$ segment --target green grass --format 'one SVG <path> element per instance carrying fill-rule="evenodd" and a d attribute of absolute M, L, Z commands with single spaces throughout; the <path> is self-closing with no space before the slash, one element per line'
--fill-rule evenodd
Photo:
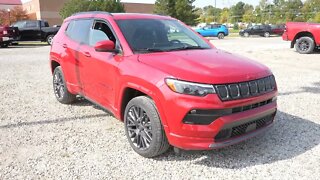
<path fill-rule="evenodd" d="M 229 29 L 229 33 L 239 33 L 240 30 Z"/>
<path fill-rule="evenodd" d="M 23 45 L 47 45 L 47 43 L 45 42 L 29 41 L 21 41 L 23 42 L 18 42 L 18 44 Z"/>

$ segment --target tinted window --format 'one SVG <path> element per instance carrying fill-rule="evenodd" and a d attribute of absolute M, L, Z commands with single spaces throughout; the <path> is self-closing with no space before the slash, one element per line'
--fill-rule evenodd
<path fill-rule="evenodd" d="M 32 28 L 37 27 L 37 23 L 38 25 L 37 21 L 27 21 L 26 24 L 27 29 L 28 28 Z"/>
<path fill-rule="evenodd" d="M 92 20 L 88 19 L 83 19 L 79 20 L 74 20 L 70 22 L 66 31 L 66 34 L 72 39 L 78 42 L 88 44 L 88 34 L 92 24 Z"/>
<path fill-rule="evenodd" d="M 20 28 L 24 28 L 24 27 L 26 23 L 25 21 L 20 21 L 13 24 L 14 27 L 18 27 L 20 30 Z"/>

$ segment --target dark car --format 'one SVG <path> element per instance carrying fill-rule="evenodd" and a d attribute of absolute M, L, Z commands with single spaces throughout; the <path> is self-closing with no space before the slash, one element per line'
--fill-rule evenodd
<path fill-rule="evenodd" d="M 60 27 L 49 27 L 49 25 L 47 21 L 39 20 L 27 20 L 23 21 L 19 21 L 15 23 L 11 26 L 16 27 L 20 30 L 19 31 L 20 35 L 18 39 L 18 41 L 39 41 L 46 42 L 51 45 L 52 43 L 53 38 L 56 34 L 59 31 Z"/>
<path fill-rule="evenodd" d="M 15 40 L 18 36 L 18 34 L 19 32 L 17 28 L 6 26 L 1 26 L 0 24 L 0 47 L 4 48 L 9 46 L 13 40 Z"/>
<path fill-rule="evenodd" d="M 251 35 L 257 35 L 266 37 L 270 37 L 270 36 L 272 33 L 272 29 L 270 25 L 256 25 L 254 26 L 253 26 L 247 29 L 243 30 L 242 30 L 239 32 L 240 36 L 247 37 L 249 37 Z"/>
<path fill-rule="evenodd" d="M 271 25 L 271 28 L 272 34 L 277 35 L 283 36 L 281 35 L 284 33 L 285 29 L 285 25 Z"/>
<path fill-rule="evenodd" d="M 166 16 L 143 14 L 136 14 L 96 12 L 87 12 L 74 15 L 64 20 L 62 27 L 54 38 L 50 54 L 50 61 L 53 81 L 53 88 L 56 98 L 60 103 L 69 104 L 75 101 L 77 95 L 85 98 L 107 110 L 118 119 L 124 122 L 124 127 L 127 138 L 134 151 L 145 157 L 152 157 L 165 153 L 171 145 L 177 148 L 189 150 L 207 150 L 225 147 L 253 137 L 272 126 L 277 109 L 277 88 L 275 79 L 268 67 L 254 61 L 217 49 L 207 40 L 176 19 Z"/>

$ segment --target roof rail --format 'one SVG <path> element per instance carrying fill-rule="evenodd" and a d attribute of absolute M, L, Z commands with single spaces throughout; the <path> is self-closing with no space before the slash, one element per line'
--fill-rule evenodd
<path fill-rule="evenodd" d="M 93 14 L 104 14 L 108 15 L 113 16 L 111 13 L 103 11 L 89 11 L 85 12 L 79 12 L 71 15 L 73 16 L 78 15 Z"/>

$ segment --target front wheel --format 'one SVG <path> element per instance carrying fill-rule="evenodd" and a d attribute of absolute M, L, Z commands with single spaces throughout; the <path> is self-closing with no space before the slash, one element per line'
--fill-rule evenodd
<path fill-rule="evenodd" d="M 225 36 L 224 33 L 218 33 L 218 39 L 224 39 Z"/>
<path fill-rule="evenodd" d="M 309 37 L 302 37 L 296 41 L 295 47 L 298 53 L 299 52 L 301 54 L 309 54 L 313 52 L 315 48 L 315 44 L 313 39 Z"/>
<path fill-rule="evenodd" d="M 270 37 L 270 33 L 269 32 L 265 32 L 264 35 L 264 37 L 268 37 L 266 38 Z"/>
<path fill-rule="evenodd" d="M 9 43 L 3 43 L 5 44 L 1 44 L 0 47 L 3 48 L 7 48 L 9 45 Z"/>
<path fill-rule="evenodd" d="M 56 97 L 56 98 L 60 103 L 65 104 L 69 104 L 73 103 L 76 99 L 76 95 L 70 93 L 67 88 L 65 80 L 64 75 L 60 66 L 56 67 L 53 74 L 53 85 L 54 93 Z"/>
<path fill-rule="evenodd" d="M 167 139 L 156 107 L 152 99 L 148 97 L 144 96 L 139 96 L 131 100 L 126 107 L 125 111 L 124 122 L 126 134 L 128 140 L 131 146 L 135 152 L 144 157 L 149 158 L 154 157 L 160 155 L 164 153 L 168 150 L 170 146 Z"/>

